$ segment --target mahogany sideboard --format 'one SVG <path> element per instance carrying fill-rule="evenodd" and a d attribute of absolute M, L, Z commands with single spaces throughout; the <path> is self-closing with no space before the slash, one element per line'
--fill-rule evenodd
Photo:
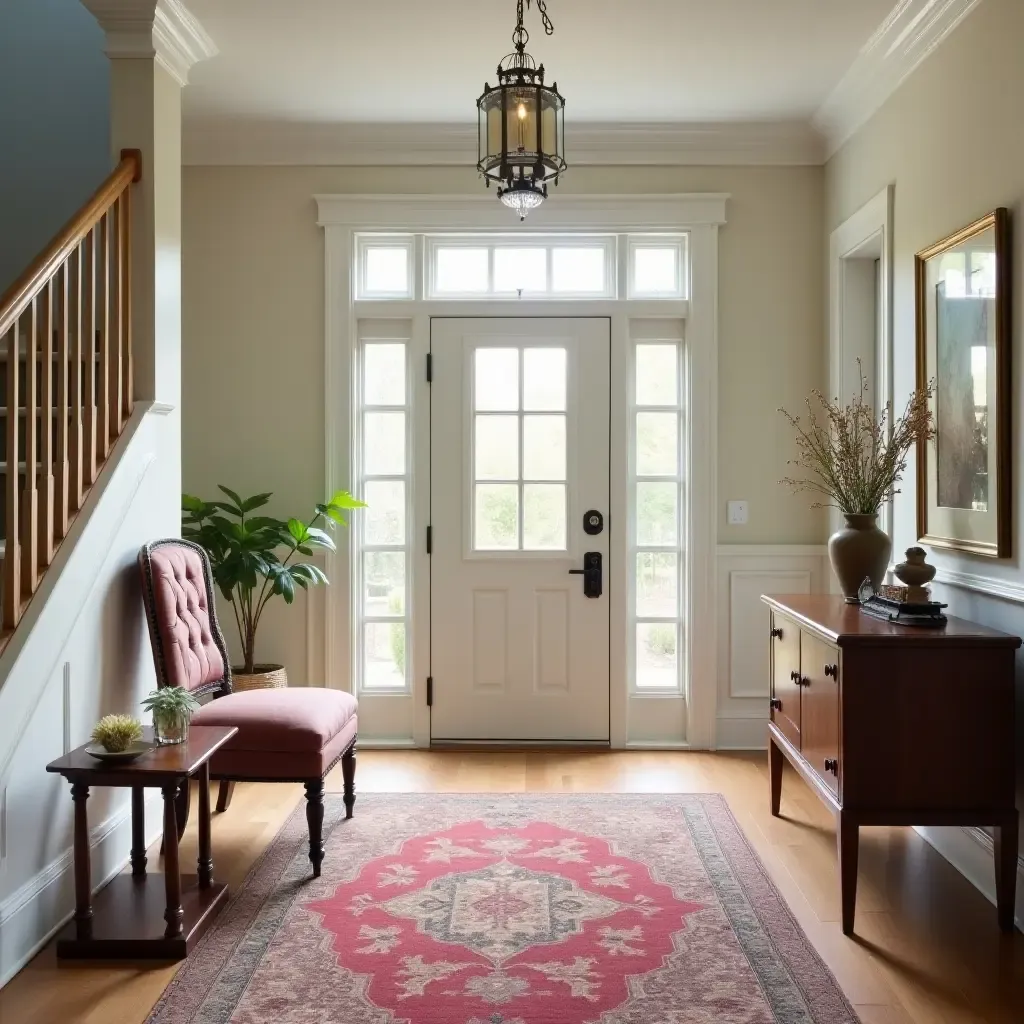
<path fill-rule="evenodd" d="M 1018 851 L 1018 815 L 1015 805 L 1014 661 L 1022 639 L 951 617 L 943 628 L 908 627 L 882 621 L 832 595 L 763 596 L 770 609 L 770 655 L 771 677 L 769 737 L 771 813 L 778 817 L 785 758 L 836 816 L 843 933 L 853 933 L 857 881 L 858 831 L 860 825 L 993 826 L 998 920 L 1002 929 L 1012 931 Z"/>

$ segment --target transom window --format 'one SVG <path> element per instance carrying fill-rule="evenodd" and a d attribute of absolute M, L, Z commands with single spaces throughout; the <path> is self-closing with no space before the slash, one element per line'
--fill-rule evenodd
<path fill-rule="evenodd" d="M 513 348 L 479 347 L 472 352 L 473 419 L 471 454 L 472 488 L 472 550 L 479 552 L 516 551 L 567 551 L 567 350 L 554 346 Z"/>
<path fill-rule="evenodd" d="M 686 299 L 688 290 L 686 235 L 597 235 L 579 234 L 550 236 L 521 234 L 511 235 L 425 235 L 422 261 L 417 259 L 417 236 L 373 234 L 357 235 L 356 286 L 358 299 L 472 299 L 503 298 L 558 299 L 614 299 L 619 293 L 618 254 L 622 250 L 627 260 L 626 287 L 630 298 Z"/>

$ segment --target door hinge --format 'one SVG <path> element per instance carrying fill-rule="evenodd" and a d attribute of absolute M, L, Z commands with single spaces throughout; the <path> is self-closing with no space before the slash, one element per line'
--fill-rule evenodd
<path fill-rule="evenodd" d="M 426 553 L 431 556 L 432 553 L 432 526 L 428 525 L 426 528 Z"/>
<path fill-rule="evenodd" d="M 427 706 L 431 707 L 433 703 L 433 676 L 427 676 Z"/>
<path fill-rule="evenodd" d="M 426 379 L 428 383 L 432 382 L 433 374 L 432 353 L 426 353 Z"/>

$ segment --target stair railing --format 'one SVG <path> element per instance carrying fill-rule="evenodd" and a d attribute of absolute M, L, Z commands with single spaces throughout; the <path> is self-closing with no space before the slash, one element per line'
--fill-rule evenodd
<path fill-rule="evenodd" d="M 4 377 L 0 418 L 5 432 L 2 506 L 4 547 L 0 604 L 0 643 L 14 629 L 133 410 L 131 303 L 131 185 L 141 180 L 141 153 L 124 149 L 118 167 L 0 300 L 0 377 Z"/>

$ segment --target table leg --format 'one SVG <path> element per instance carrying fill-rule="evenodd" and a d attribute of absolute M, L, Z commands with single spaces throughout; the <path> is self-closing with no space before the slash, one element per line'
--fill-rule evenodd
<path fill-rule="evenodd" d="M 782 780 L 784 757 L 782 752 L 775 743 L 773 738 L 769 737 L 769 767 L 770 789 L 770 808 L 772 816 L 779 816 L 780 810 Z"/>
<path fill-rule="evenodd" d="M 89 785 L 82 783 L 72 783 L 72 797 L 74 804 L 74 848 L 75 894 L 76 901 L 74 917 L 77 940 L 91 939 L 93 913 L 91 899 L 91 861 L 87 807 L 87 802 L 89 795 Z"/>
<path fill-rule="evenodd" d="M 1014 928 L 1016 881 L 1018 859 L 1018 844 L 1019 822 L 1017 811 L 1013 811 L 994 829 L 994 849 L 997 901 L 997 910 L 999 926 L 1003 931 L 1012 932 Z"/>
<path fill-rule="evenodd" d="M 198 885 L 202 890 L 211 887 L 213 876 L 213 868 L 211 834 L 211 817 L 209 764 L 207 760 L 201 767 L 198 774 L 199 800 L 198 835 Z"/>
<path fill-rule="evenodd" d="M 144 800 L 145 790 L 140 786 L 134 786 L 131 792 L 132 843 L 130 860 L 133 878 L 146 878 L 147 859 L 145 837 L 145 804 Z"/>
<path fill-rule="evenodd" d="M 842 932 L 848 936 L 853 934 L 858 870 L 859 836 L 859 825 L 848 815 L 841 810 L 837 816 L 837 839 L 840 879 Z"/>
<path fill-rule="evenodd" d="M 162 787 L 164 807 L 163 820 L 164 866 L 166 901 L 166 908 L 164 916 L 166 922 L 165 937 L 176 938 L 182 935 L 183 929 L 182 923 L 184 914 L 181 904 L 181 882 L 179 864 L 179 847 L 177 825 L 176 804 L 179 788 L 179 782 Z"/>

